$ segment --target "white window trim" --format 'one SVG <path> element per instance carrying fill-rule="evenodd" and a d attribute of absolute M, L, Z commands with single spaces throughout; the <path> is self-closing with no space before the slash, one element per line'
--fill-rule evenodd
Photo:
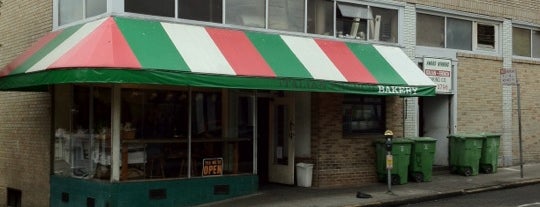
<path fill-rule="evenodd" d="M 512 57 L 515 59 L 523 60 L 527 60 L 538 61 L 540 58 L 531 57 L 533 56 L 533 42 L 532 44 L 533 39 L 532 32 L 535 31 L 540 31 L 540 27 L 531 25 L 532 24 L 516 24 L 512 25 L 512 31 L 513 29 L 513 28 L 517 28 L 529 30 L 530 42 L 530 48 L 531 55 L 530 57 L 526 56 L 522 56 L 514 55 L 512 51 Z M 512 35 L 512 39 L 514 38 Z"/>
<path fill-rule="evenodd" d="M 500 32 L 499 31 L 499 25 L 490 23 L 479 22 L 477 21 L 473 21 L 472 36 L 473 34 L 473 51 L 480 51 L 491 52 L 495 52 L 499 51 L 499 44 L 500 46 L 499 36 Z M 490 26 L 493 26 L 494 28 L 494 47 L 493 49 L 483 48 L 478 46 L 478 24 Z"/>

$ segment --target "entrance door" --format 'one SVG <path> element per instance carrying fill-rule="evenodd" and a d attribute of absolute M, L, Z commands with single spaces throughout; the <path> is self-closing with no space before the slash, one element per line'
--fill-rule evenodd
<path fill-rule="evenodd" d="M 432 97 L 422 97 L 422 110 L 423 125 L 422 130 L 420 135 L 430 137 L 437 139 L 436 143 L 436 147 L 434 161 L 434 165 L 448 166 L 448 141 L 447 137 L 450 132 L 450 106 L 451 96 L 443 95 L 440 95 Z"/>
<path fill-rule="evenodd" d="M 294 105 L 292 99 L 276 98 L 269 103 L 269 170 L 269 182 L 294 185 L 294 162 L 295 150 L 294 142 L 295 136 L 294 127 L 295 123 L 294 116 Z"/>

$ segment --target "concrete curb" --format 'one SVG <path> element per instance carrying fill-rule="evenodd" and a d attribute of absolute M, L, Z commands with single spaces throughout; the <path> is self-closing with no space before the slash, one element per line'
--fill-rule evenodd
<path fill-rule="evenodd" d="M 397 200 L 383 201 L 366 204 L 352 205 L 345 207 L 387 207 L 398 206 L 417 203 L 448 198 L 454 197 L 462 195 L 472 194 L 497 190 L 515 188 L 530 185 L 536 184 L 540 183 L 540 178 L 536 178 L 534 179 L 529 179 L 521 181 L 515 182 L 504 183 L 495 185 L 483 186 L 479 187 L 453 191 L 444 192 L 437 194 L 422 196 L 401 199 Z"/>

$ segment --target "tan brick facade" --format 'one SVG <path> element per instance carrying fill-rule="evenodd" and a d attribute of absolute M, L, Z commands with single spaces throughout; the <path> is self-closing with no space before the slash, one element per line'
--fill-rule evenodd
<path fill-rule="evenodd" d="M 23 206 L 48 206 L 49 202 L 50 151 L 51 147 L 50 135 L 50 99 L 48 93 L 18 92 L 2 92 L 0 95 L 0 127 L 0 170 L 0 184 L 1 192 L 5 192 L 6 187 L 22 190 L 22 202 Z M 5 206 L 6 202 L 6 196 L 0 196 L 0 206 Z"/>
<path fill-rule="evenodd" d="M 25 50 L 38 39 L 48 32 L 52 31 L 52 0 L 3 0 L 3 5 L 0 9 L 1 13 L 0 24 L 0 66 L 3 66 Z"/>
<path fill-rule="evenodd" d="M 540 4 L 535 0 L 477 0 L 473 1 L 469 0 L 402 0 L 400 1 L 416 4 L 451 10 L 466 12 L 490 16 L 494 17 L 511 19 L 540 24 Z"/>
<path fill-rule="evenodd" d="M 540 87 L 540 80 L 537 78 L 540 77 L 540 61 L 514 61 L 513 66 L 517 71 L 518 79 L 520 83 L 521 101 L 521 111 L 523 158 L 524 162 L 540 162 L 540 129 L 539 125 L 540 121 L 540 104 L 538 101 L 538 97 L 540 97 L 540 90 L 537 89 Z M 519 153 L 519 149 L 518 122 L 518 110 L 516 89 L 514 86 L 513 97 L 513 121 L 512 130 L 514 135 L 513 138 L 515 145 L 513 145 L 513 151 L 515 159 L 515 163 L 518 163 Z"/>
<path fill-rule="evenodd" d="M 6 92 L 0 92 L 0 149 L 0 206 L 6 206 L 7 187 L 22 190 L 22 206 L 30 206 L 34 207 L 49 206 L 49 188 L 51 135 L 50 130 L 50 96 L 46 93 Z M 52 0 L 2 0 L 3 4 L 0 10 L 0 67 L 2 67 L 26 49 L 34 42 L 52 29 Z"/>
<path fill-rule="evenodd" d="M 502 60 L 494 57 L 488 56 L 462 54 L 457 58 L 459 59 L 458 84 L 458 102 L 457 127 L 460 132 L 500 132 L 502 126 L 501 122 L 502 116 L 501 108 L 502 108 L 501 84 L 499 71 L 502 67 Z"/>

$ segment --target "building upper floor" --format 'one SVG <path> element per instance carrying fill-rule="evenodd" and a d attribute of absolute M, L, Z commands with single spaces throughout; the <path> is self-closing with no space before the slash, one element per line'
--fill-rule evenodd
<path fill-rule="evenodd" d="M 163 0 L 157 1 L 135 0 L 54 0 L 54 28 L 73 24 L 79 21 L 106 14 L 117 13 L 132 15 L 146 15 L 150 17 L 199 24 L 216 25 L 243 29 L 262 30 L 274 32 L 348 39 L 355 41 L 365 41 L 402 46 L 408 42 L 407 38 L 413 37 L 417 46 L 431 47 L 467 51 L 496 55 L 501 54 L 502 43 L 504 39 L 502 31 L 503 16 L 494 17 L 484 14 L 490 9 L 485 9 L 478 13 L 466 12 L 469 7 L 478 7 L 482 4 L 472 3 L 467 6 L 460 3 L 453 6 L 463 11 L 447 9 L 449 3 L 441 4 L 437 7 L 437 1 L 406 1 L 338 0 Z M 513 22 L 511 31 L 513 55 L 526 58 L 540 58 L 540 26 L 518 20 Z M 506 5 L 491 1 L 492 7 L 513 11 L 518 7 L 526 7 L 526 4 Z M 411 11 L 417 15 L 408 16 Z M 412 17 L 416 20 L 406 19 Z"/>
<path fill-rule="evenodd" d="M 398 46 L 415 46 L 484 54 L 498 56 L 502 55 L 503 44 L 512 47 L 512 53 L 516 58 L 531 59 L 540 59 L 540 24 L 532 18 L 513 19 L 502 12 L 494 12 L 495 17 L 488 14 L 490 8 L 474 13 L 469 7 L 474 7 L 478 2 L 471 3 L 467 6 L 458 1 L 446 2 L 433 0 L 429 1 L 357 0 L 161 0 L 157 1 L 137 0 L 47 0 L 53 5 L 48 14 L 40 12 L 46 18 L 52 18 L 52 31 L 110 15 L 121 15 L 200 25 L 222 27 L 306 36 L 342 39 L 346 41 L 355 41 Z M 36 3 L 36 9 L 27 4 L 21 5 L 13 0 L 4 1 L 4 5 L 0 10 L 6 18 L 1 23 L 18 16 L 32 13 L 47 3 Z M 514 11 L 517 7 L 522 8 L 525 3 L 514 6 L 491 1 L 492 6 L 498 11 Z M 12 33 L 16 37 L 15 31 L 10 31 L 11 26 L 4 27 L 0 25 L 0 32 Z M 0 44 L 10 47 L 4 38 L 0 38 Z M 502 27 L 505 21 L 510 22 L 511 27 Z M 538 6 L 532 4 L 528 6 L 532 9 Z M 524 13 L 530 13 L 529 10 L 522 9 Z M 21 29 L 27 25 L 16 25 Z M 510 43 L 502 43 L 510 39 Z"/>

